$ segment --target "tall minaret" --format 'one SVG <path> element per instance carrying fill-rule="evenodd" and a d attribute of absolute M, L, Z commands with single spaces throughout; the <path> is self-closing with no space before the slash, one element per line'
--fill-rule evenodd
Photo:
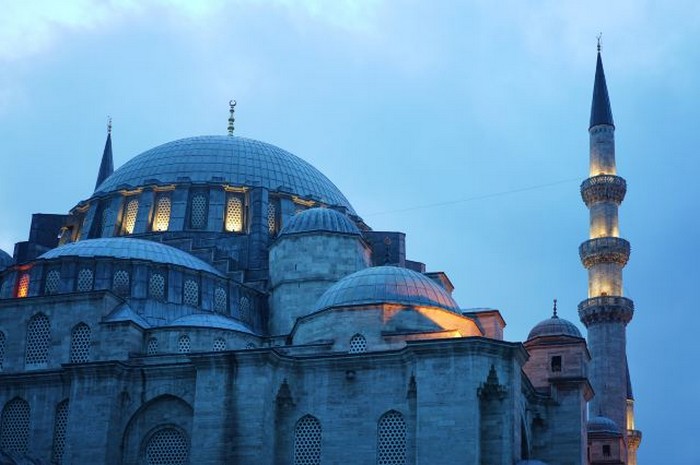
<path fill-rule="evenodd" d="M 634 430 L 633 403 L 626 353 L 626 326 L 632 320 L 634 309 L 633 301 L 623 296 L 622 271 L 630 256 L 630 243 L 619 237 L 618 208 L 626 195 L 626 181 L 616 174 L 614 134 L 615 130 L 601 56 L 599 42 L 589 130 L 590 138 L 590 177 L 581 184 L 581 195 L 590 212 L 590 225 L 589 240 L 582 243 L 579 248 L 580 257 L 589 274 L 588 285 L 588 298 L 578 305 L 579 317 L 588 330 L 588 346 L 592 357 L 589 377 L 595 393 L 590 408 L 591 415 L 600 415 L 610 418 L 618 425 L 627 441 L 627 465 L 636 465 L 636 449 L 641 439 L 641 432 Z"/>

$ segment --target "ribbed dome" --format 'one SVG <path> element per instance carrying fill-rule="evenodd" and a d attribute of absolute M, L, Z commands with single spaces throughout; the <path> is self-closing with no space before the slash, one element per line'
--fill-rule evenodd
<path fill-rule="evenodd" d="M 231 319 L 219 314 L 211 313 L 206 314 L 202 313 L 198 313 L 182 317 L 170 323 L 168 326 L 178 326 L 201 327 L 216 328 L 230 330 L 252 334 L 254 334 L 251 330 L 241 323 L 235 320 Z"/>
<path fill-rule="evenodd" d="M 13 264 L 14 262 L 13 258 L 7 253 L 1 249 L 0 250 L 0 270 L 1 270 Z"/>
<path fill-rule="evenodd" d="M 361 236 L 361 232 L 354 222 L 345 215 L 337 211 L 326 208 L 313 208 L 301 212 L 291 217 L 283 228 L 279 235 L 281 236 L 306 233 L 311 232 L 328 232 Z"/>
<path fill-rule="evenodd" d="M 589 419 L 587 426 L 588 432 L 620 434 L 620 429 L 613 420 L 603 416 L 596 416 Z"/>
<path fill-rule="evenodd" d="M 48 251 L 38 258 L 43 259 L 51 259 L 68 256 L 89 257 L 109 257 L 119 259 L 132 259 L 145 260 L 157 263 L 169 264 L 181 266 L 191 269 L 205 271 L 216 275 L 223 276 L 220 272 L 205 262 L 183 251 L 160 243 L 140 239 L 124 238 L 103 238 L 99 239 L 91 239 L 67 244 Z"/>
<path fill-rule="evenodd" d="M 201 136 L 172 141 L 149 150 L 128 161 L 97 187 L 96 192 L 112 192 L 123 186 L 136 187 L 154 183 L 173 183 L 185 181 L 227 183 L 238 186 L 263 187 L 273 191 L 282 191 L 317 200 L 330 205 L 343 206 L 354 212 L 349 202 L 331 181 L 309 163 L 292 154 L 273 145 L 250 139 L 231 136 Z"/>
<path fill-rule="evenodd" d="M 439 307 L 452 311 L 458 312 L 459 308 L 457 304 L 447 292 L 429 278 L 420 273 L 404 268 L 389 266 L 378 266 L 364 269 L 347 276 L 330 287 L 318 300 L 315 307 L 317 311 L 330 308 L 359 305 L 390 303 L 414 306 L 430 306 Z"/>
<path fill-rule="evenodd" d="M 537 324 L 530 332 L 527 339 L 530 340 L 536 337 L 549 336 L 569 336 L 581 338 L 582 336 L 579 330 L 572 322 L 554 315 L 554 316 Z"/>

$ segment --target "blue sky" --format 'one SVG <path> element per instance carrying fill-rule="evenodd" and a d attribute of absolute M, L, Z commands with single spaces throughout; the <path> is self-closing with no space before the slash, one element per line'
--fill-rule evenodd
<path fill-rule="evenodd" d="M 63 213 L 91 194 L 105 137 L 107 115 L 114 117 L 114 153 L 117 166 L 150 147 L 185 136 L 225 133 L 229 98 L 237 99 L 236 134 L 271 142 L 306 159 L 332 179 L 372 228 L 406 231 L 408 258 L 426 262 L 429 270 L 445 270 L 456 286 L 455 297 L 462 307 L 496 307 L 504 313 L 507 339 L 522 341 L 535 323 L 550 316 L 552 298 L 559 298 L 559 314 L 579 324 L 575 306 L 586 297 L 587 276 L 578 259 L 577 245 L 587 238 L 588 214 L 577 190 L 588 169 L 588 121 L 595 63 L 595 36 L 603 31 L 603 56 L 616 124 L 618 170 L 628 180 L 628 195 L 620 210 L 621 235 L 631 241 L 633 253 L 625 272 L 625 294 L 636 302 L 636 315 L 628 330 L 628 351 L 637 402 L 637 425 L 644 433 L 639 463 L 700 464 L 693 439 L 700 431 L 696 418 L 700 388 L 697 297 L 700 224 L 698 217 L 700 118 L 700 3 L 692 1 L 473 1 L 365 0 L 113 1 L 77 0 L 27 2 L 10 0 L 0 19 L 0 248 L 8 251 L 27 236 L 32 212 Z"/>

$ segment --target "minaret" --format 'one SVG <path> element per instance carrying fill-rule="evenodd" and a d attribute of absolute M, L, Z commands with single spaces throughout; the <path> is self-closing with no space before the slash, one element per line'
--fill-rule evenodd
<path fill-rule="evenodd" d="M 626 181 L 617 175 L 615 159 L 614 124 L 600 51 L 599 41 L 589 130 L 590 138 L 590 177 L 581 184 L 581 195 L 590 212 L 590 229 L 589 240 L 582 243 L 578 249 L 584 267 L 588 270 L 588 298 L 578 305 L 579 317 L 588 330 L 588 346 L 592 357 L 589 377 L 595 393 L 590 408 L 591 415 L 601 415 L 612 419 L 625 434 L 628 447 L 627 465 L 636 465 L 636 449 L 642 436 L 634 427 L 632 407 L 633 403 L 626 356 L 626 326 L 632 320 L 634 309 L 633 301 L 623 296 L 622 271 L 630 256 L 630 243 L 619 237 L 618 208 L 626 195 Z"/>
<path fill-rule="evenodd" d="M 112 146 L 111 137 L 112 123 L 110 117 L 108 124 L 108 134 L 104 149 L 95 187 L 96 191 L 100 184 L 112 174 L 114 170 L 113 165 Z"/>

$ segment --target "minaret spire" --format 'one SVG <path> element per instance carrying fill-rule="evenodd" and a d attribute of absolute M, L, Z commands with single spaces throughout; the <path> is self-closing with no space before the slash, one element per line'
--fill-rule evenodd
<path fill-rule="evenodd" d="M 234 113 L 236 104 L 236 100 L 230 100 L 229 103 L 230 111 L 230 115 L 228 121 L 228 128 L 227 126 L 229 136 L 232 136 L 234 131 L 234 121 L 235 123 Z"/>
<path fill-rule="evenodd" d="M 112 128 L 112 118 L 109 116 L 108 123 L 108 133 L 97 178 L 95 188 L 96 191 L 100 184 L 112 174 L 114 170 L 111 138 Z"/>
<path fill-rule="evenodd" d="M 597 59 L 594 86 L 591 110 L 589 129 L 597 125 L 606 124 L 614 127 L 612 112 L 607 87 L 605 75 L 601 55 L 601 36 L 599 34 L 597 48 Z"/>

